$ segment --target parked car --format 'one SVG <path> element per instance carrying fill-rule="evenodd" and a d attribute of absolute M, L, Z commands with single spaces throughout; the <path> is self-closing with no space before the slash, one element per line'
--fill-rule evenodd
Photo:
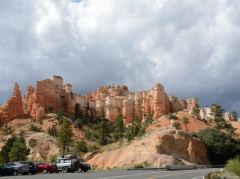
<path fill-rule="evenodd" d="M 36 166 L 36 167 L 38 171 L 38 172 L 47 173 L 58 173 L 58 169 L 56 165 L 47 163 L 38 163 Z"/>
<path fill-rule="evenodd" d="M 23 174 L 22 175 L 30 173 L 30 169 L 29 165 L 24 164 L 17 162 L 10 162 L 12 163 L 8 163 L 1 166 L 0 171 L 0 175 L 4 176 L 5 175 L 14 175 L 14 176 L 19 174 Z"/>
<path fill-rule="evenodd" d="M 34 174 L 36 174 L 38 170 L 37 170 L 36 166 L 33 162 L 23 161 L 18 162 L 26 165 L 29 165 L 29 173 Z"/>
<path fill-rule="evenodd" d="M 60 157 L 58 158 L 56 163 L 57 167 L 58 170 L 64 172 L 64 173 L 69 172 L 70 172 L 81 171 L 79 170 L 86 172 L 91 169 L 90 165 L 88 164 L 83 163 L 83 162 L 76 157 L 72 156 L 67 156 L 64 158 Z"/>

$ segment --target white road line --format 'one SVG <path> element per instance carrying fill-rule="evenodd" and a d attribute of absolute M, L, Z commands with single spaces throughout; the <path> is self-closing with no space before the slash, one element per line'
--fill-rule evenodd
<path fill-rule="evenodd" d="M 141 173 L 128 175 L 123 175 L 110 177 L 96 178 L 97 179 L 107 179 L 122 178 L 136 176 L 146 175 L 151 174 L 162 173 L 162 171 L 158 172 L 160 171 L 156 172 Z M 156 179 L 164 177 L 173 176 L 181 175 L 185 174 L 189 174 L 199 172 L 199 170 L 197 170 L 193 172 L 185 172 L 181 173 L 169 174 L 156 177 L 147 177 L 150 179 Z"/>
<path fill-rule="evenodd" d="M 191 179 L 203 179 L 203 176 L 198 176 L 193 178 Z"/>
<path fill-rule="evenodd" d="M 95 178 L 98 179 L 107 179 L 120 178 L 128 177 L 135 176 L 143 175 L 152 174 L 160 173 L 163 171 L 157 171 L 159 172 L 155 172 L 141 173 L 128 175 L 124 175 L 111 177 Z"/>
<path fill-rule="evenodd" d="M 196 173 L 200 171 L 198 170 L 197 170 L 193 172 L 187 172 L 179 173 L 164 175 L 156 177 L 151 177 L 148 179 L 157 179 L 170 176 L 174 176 L 187 174 Z"/>

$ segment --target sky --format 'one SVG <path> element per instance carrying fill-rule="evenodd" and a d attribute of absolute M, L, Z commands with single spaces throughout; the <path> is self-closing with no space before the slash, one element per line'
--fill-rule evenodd
<path fill-rule="evenodd" d="M 151 89 L 158 82 L 163 84 L 167 93 L 183 98 L 195 97 L 199 98 L 201 106 L 208 106 L 214 103 L 219 103 L 228 111 L 236 110 L 240 114 L 240 18 L 240 0 L 234 0 L 123 0 L 20 0 L 0 0 L 0 103 L 4 103 L 11 94 L 14 82 L 18 82 L 23 93 L 29 83 L 34 85 L 36 80 L 49 78 L 54 75 L 61 75 L 65 81 L 72 84 L 74 92 L 84 94 L 88 91 L 92 91 L 101 85 L 118 84 L 127 84 L 130 91 L 138 91 Z"/>

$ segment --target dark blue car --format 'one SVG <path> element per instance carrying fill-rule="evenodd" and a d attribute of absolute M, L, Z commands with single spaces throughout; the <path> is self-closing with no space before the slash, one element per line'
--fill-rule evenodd
<path fill-rule="evenodd" d="M 20 174 L 24 174 L 22 175 L 30 173 L 30 170 L 29 165 L 23 164 L 16 162 L 12 162 L 10 163 L 5 164 L 1 166 L 0 167 L 0 175 L 5 176 L 13 175 L 14 176 Z"/>

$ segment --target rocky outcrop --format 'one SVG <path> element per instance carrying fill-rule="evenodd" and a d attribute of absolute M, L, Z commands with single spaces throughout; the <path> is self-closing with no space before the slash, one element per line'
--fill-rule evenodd
<path fill-rule="evenodd" d="M 170 129 L 168 130 L 158 131 L 151 134 L 151 135 L 140 140 L 135 140 L 130 144 L 116 150 L 112 150 L 97 154 L 87 161 L 88 163 L 97 168 L 106 169 L 106 168 L 123 167 L 127 167 L 136 165 L 145 164 L 152 167 L 159 167 L 164 166 L 168 164 L 173 164 L 176 159 L 181 161 L 185 163 L 189 162 L 195 164 L 208 164 L 207 151 L 205 145 L 200 141 L 187 133 Z"/>
<path fill-rule="evenodd" d="M 55 139 L 46 134 L 42 133 L 33 133 L 35 134 L 30 134 L 30 135 L 26 137 L 26 141 L 27 145 L 30 149 L 30 154 L 28 157 L 29 159 L 37 161 L 40 160 L 48 161 L 52 155 L 58 155 L 59 153 L 59 149 L 56 143 Z"/>
<path fill-rule="evenodd" d="M 53 76 L 53 77 L 54 78 L 45 80 L 37 81 L 36 88 L 34 89 L 33 87 L 29 86 L 26 93 L 25 97 L 25 101 L 27 108 L 26 110 L 29 115 L 34 118 L 39 119 L 43 117 L 45 113 L 52 112 L 58 112 L 62 111 L 69 112 L 73 112 L 73 106 L 72 101 L 73 97 L 72 92 L 72 86 L 69 84 L 64 85 L 62 77 L 57 76 Z"/>
<path fill-rule="evenodd" d="M 162 85 L 159 82 L 153 89 L 153 109 L 154 113 L 153 114 L 153 118 L 158 119 L 156 118 L 160 118 L 160 117 L 169 113 L 169 110 L 167 108 L 167 103 L 169 103 L 168 99 L 167 101 L 167 96 Z"/>
<path fill-rule="evenodd" d="M 2 111 L 0 111 L 0 126 L 3 125 L 6 120 L 6 113 Z"/>
<path fill-rule="evenodd" d="M 238 120 L 233 114 L 229 112 L 225 112 L 224 115 L 224 119 L 227 121 L 237 121 Z"/>
<path fill-rule="evenodd" d="M 131 123 L 134 119 L 138 118 L 141 120 L 145 120 L 148 116 L 157 119 L 164 115 L 182 110 L 191 110 L 193 106 L 197 103 L 197 99 L 178 100 L 178 98 L 174 96 L 167 96 L 163 86 L 159 83 L 154 86 L 151 90 L 136 92 L 129 92 L 128 87 L 124 85 L 120 85 L 102 86 L 95 91 L 83 96 L 77 94 L 73 94 L 71 84 L 64 84 L 62 77 L 54 75 L 52 79 L 41 80 L 36 82 L 36 87 L 28 86 L 23 101 L 22 100 L 19 87 L 16 83 L 13 95 L 6 105 L 5 111 L 9 111 L 7 117 L 12 119 L 26 115 L 36 119 L 40 119 L 44 117 L 46 113 L 53 112 L 63 112 L 72 113 L 76 112 L 81 115 L 94 120 L 104 113 L 106 118 L 115 123 L 119 115 L 123 115 L 125 123 Z"/>
<path fill-rule="evenodd" d="M 211 107 L 204 107 L 206 108 L 201 108 L 200 111 L 200 115 L 201 119 L 206 119 L 204 120 L 210 121 L 214 118 L 213 117 L 211 114 Z M 223 115 L 224 119 L 227 121 L 237 121 L 236 117 L 230 112 L 225 112 Z"/>
<path fill-rule="evenodd" d="M 8 121 L 17 118 L 21 118 L 25 116 L 25 114 L 23 110 L 23 103 L 20 89 L 18 84 L 16 83 L 15 82 L 14 88 L 12 94 L 12 95 L 5 105 L 2 105 L 1 108 L 1 113 L 0 118 L 4 118 Z"/>

